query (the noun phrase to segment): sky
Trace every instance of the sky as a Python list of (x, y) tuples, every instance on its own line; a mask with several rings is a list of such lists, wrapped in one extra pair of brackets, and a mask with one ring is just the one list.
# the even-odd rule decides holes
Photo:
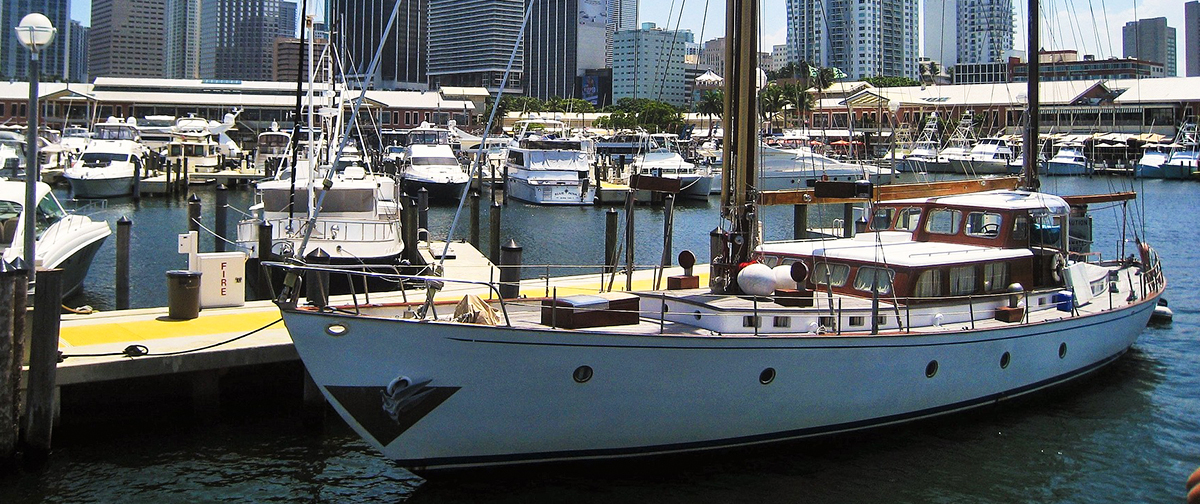
[[(1083, 54), (1093, 54), (1099, 58), (1120, 57), (1122, 49), (1121, 29), (1124, 24), (1135, 19), (1166, 17), (1169, 25), (1177, 30), (1177, 63), (1181, 74), (1184, 53), (1183, 14), (1183, 0), (1043, 0), (1041, 4), (1041, 15), (1043, 19), (1042, 47), (1046, 49), (1077, 49)], [(724, 0), (640, 0), (639, 22), (655, 22), (659, 27), (691, 29), (699, 42), (723, 36), (725, 5)], [(772, 45), (786, 43), (786, 13), (785, 0), (762, 0), (763, 23), (760, 50), (770, 51)], [(1022, 51), (1025, 46), (1025, 1), (1017, 1), (1013, 10), (1017, 14), (1015, 48)], [(77, 0), (72, 3), (72, 18), (90, 26), (90, 0)], [(682, 20), (678, 13), (683, 10)]]

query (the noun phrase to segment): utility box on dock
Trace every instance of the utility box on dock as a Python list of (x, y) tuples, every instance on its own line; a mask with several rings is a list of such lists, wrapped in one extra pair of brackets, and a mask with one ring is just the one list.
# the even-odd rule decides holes
[(202, 272), (201, 281), (200, 303), (203, 308), (218, 307), (241, 306), (245, 304), (245, 273), (246, 255), (241, 252), (224, 252), (222, 253), (203, 253), (197, 254), (198, 265), (194, 268)]

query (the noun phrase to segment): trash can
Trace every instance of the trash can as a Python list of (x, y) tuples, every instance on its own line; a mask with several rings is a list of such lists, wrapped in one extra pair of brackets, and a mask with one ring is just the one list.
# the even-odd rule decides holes
[(200, 310), (200, 290), (201, 272), (185, 270), (170, 270), (166, 272), (168, 283), (168, 300), (169, 318), (179, 320), (188, 320), (197, 318)]

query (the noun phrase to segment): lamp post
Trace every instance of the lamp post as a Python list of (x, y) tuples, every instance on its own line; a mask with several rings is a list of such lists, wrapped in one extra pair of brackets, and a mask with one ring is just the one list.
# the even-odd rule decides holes
[(19, 24), (15, 29), (18, 41), (32, 52), (28, 69), (29, 81), (29, 97), (27, 127), (26, 186), (24, 235), (24, 258), (30, 269), (31, 280), (36, 269), (35, 260), (35, 239), (36, 193), (39, 173), (37, 133), (39, 116), (38, 101), (38, 85), (40, 66), (38, 54), (54, 40), (56, 31), (49, 19), (41, 13), (32, 13), (23, 17)]

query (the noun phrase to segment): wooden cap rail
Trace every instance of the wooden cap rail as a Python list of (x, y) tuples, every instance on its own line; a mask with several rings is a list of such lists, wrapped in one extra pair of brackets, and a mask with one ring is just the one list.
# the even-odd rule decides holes
[[(1015, 189), (1018, 185), (1018, 177), (998, 177), (985, 179), (948, 181), (874, 186), (872, 201), (882, 201), (912, 198), (945, 196), (1001, 189)], [(866, 201), (866, 198), (818, 198), (812, 189), (789, 190), (764, 191), (760, 193), (761, 205), (815, 204), (850, 203)]]

